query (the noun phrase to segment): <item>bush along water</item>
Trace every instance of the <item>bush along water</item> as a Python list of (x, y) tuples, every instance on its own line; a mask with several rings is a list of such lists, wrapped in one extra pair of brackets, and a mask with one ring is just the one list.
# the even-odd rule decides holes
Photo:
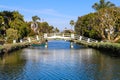
[(86, 47), (93, 48), (101, 51), (104, 52), (109, 55), (110, 53), (110, 55), (113, 54), (111, 55), (116, 56), (120, 57), (120, 44), (118, 43), (104, 42), (97, 42), (99, 43), (92, 42), (88, 43), (83, 41), (76, 41), (77, 44), (82, 45)]
[(110, 54), (113, 54), (115, 56), (120, 56), (120, 44), (119, 43), (115, 43), (105, 42), (102, 43), (101, 42), (97, 43), (88, 43), (88, 47), (94, 48), (100, 50), (100, 51), (104, 51)]
[(17, 43), (13, 44), (5, 44), (2, 46), (0, 46), (0, 54), (7, 53), (21, 49), (29, 46), (31, 44), (29, 43)]

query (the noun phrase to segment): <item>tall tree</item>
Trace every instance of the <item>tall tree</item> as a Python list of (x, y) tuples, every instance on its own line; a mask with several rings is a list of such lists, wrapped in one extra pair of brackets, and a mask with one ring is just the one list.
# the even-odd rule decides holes
[(59, 31), (60, 30), (56, 27), (54, 30), (55, 33), (58, 33)]
[(93, 21), (94, 29), (101, 35), (102, 39), (109, 41), (116, 42), (119, 38), (120, 40), (120, 36), (119, 33), (120, 35), (119, 29), (120, 31), (120, 24), (118, 22), (120, 18), (120, 9), (118, 8), (106, 8), (99, 10), (94, 18), (94, 23)]
[(27, 34), (28, 30), (27, 32), (27, 24), (25, 23), (23, 15), (22, 15), (17, 11), (13, 11), (12, 13), (12, 17), (10, 23), (9, 21), (10, 28), (12, 28), (16, 30), (18, 30), (19, 38), (23, 38), (23, 37), (27, 36), (28, 32)]
[(98, 37), (103, 40), (113, 42), (118, 42), (120, 39), (120, 8), (114, 7), (110, 8), (105, 8), (101, 9), (98, 11), (94, 13), (88, 14), (79, 18), (78, 19), (78, 20), (75, 26), (76, 33), (81, 35), (81, 34), (85, 36), (95, 38), (93, 37)]
[(39, 31), (36, 29), (38, 29), (38, 25), (37, 20), (39, 20), (41, 19), (37, 16), (32, 16), (33, 23), (31, 23), (31, 28), (34, 32), (39, 34)]
[(105, 2), (105, 0), (100, 0), (99, 3), (93, 3), (95, 4), (91, 7), (97, 11), (103, 8), (114, 7), (115, 7), (115, 4), (114, 4), (109, 1)]
[(4, 20), (4, 19), (1, 15), (0, 17), (0, 25), (3, 24)]
[(72, 25), (71, 30), (72, 28), (75, 24), (74, 20), (71, 20), (70, 23), (71, 27)]
[(34, 22), (38, 21), (36, 20), (41, 20), (40, 17), (36, 16), (32, 16), (33, 23)]
[(1, 36), (2, 38), (5, 33), (4, 20), (4, 19), (1, 15), (0, 17), (0, 38)]
[(93, 28), (95, 21), (94, 19), (96, 15), (96, 13), (92, 13), (85, 15), (80, 17), (79, 16), (75, 26), (75, 32), (80, 35), (93, 38), (95, 39), (99, 39), (99, 35), (97, 31), (94, 29)]
[(3, 15), (4, 21), (4, 26), (6, 29), (10, 28), (10, 24), (13, 19), (13, 12), (9, 11), (5, 11), (1, 12), (2, 17)]

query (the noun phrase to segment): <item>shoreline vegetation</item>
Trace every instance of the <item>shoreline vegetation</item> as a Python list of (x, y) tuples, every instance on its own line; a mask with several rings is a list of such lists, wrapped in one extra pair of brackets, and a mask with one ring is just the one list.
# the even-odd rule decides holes
[(9, 44), (5, 44), (0, 46), (0, 54), (8, 53), (18, 50), (25, 48), (31, 45), (29, 44), (31, 43), (26, 42), (22, 42), (24, 43), (19, 43)]
[(41, 44), (45, 42), (44, 40), (42, 41), (37, 41), (27, 42), (17, 43), (5, 44), (0, 46), (0, 55), (6, 53), (8, 53), (18, 50), (25, 48), (26, 48), (31, 45), (34, 44)]
[[(94, 42), (89, 42), (89, 43), (85, 41), (73, 40), (73, 42), (77, 43), (75, 44), (83, 45), (83, 46), (91, 48), (96, 49), (100, 51), (104, 51), (106, 54), (118, 57), (120, 57), (120, 44), (118, 43), (103, 42), (96, 42), (98, 43)], [(6, 44), (0, 46), (0, 55), (5, 53), (9, 53), (15, 51), (25, 48), (26, 48), (31, 45), (34, 44), (41, 44), (45, 42), (45, 40), (41, 41), (39, 43), (39, 41), (25, 42), (20, 43)]]
[(100, 51), (104, 51), (106, 54), (118, 57), (120, 57), (120, 44), (118, 43), (102, 42), (100, 42), (94, 43), (96, 42), (91, 42), (87, 43), (89, 42), (75, 40), (74, 42), (76, 43), (84, 46), (87, 47), (99, 50)]

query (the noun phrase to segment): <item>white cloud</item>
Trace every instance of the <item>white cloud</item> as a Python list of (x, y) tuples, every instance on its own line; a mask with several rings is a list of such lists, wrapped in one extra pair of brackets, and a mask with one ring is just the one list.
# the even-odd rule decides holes
[(0, 8), (8, 10), (15, 10), (24, 12), (36, 14), (34, 13), (39, 14), (41, 14), (53, 16), (58, 17), (66, 18), (70, 19), (71, 17), (71, 19), (76, 17), (74, 16), (72, 16), (60, 14), (60, 13), (53, 9), (47, 9), (35, 10), (22, 8), (14, 7), (2, 5), (0, 5)]

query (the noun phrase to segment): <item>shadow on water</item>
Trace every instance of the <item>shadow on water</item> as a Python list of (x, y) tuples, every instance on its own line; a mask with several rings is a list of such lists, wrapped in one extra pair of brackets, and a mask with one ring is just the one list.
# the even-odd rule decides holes
[(120, 60), (120, 54), (116, 52), (114, 52), (103, 50), (99, 50), (95, 49), (103, 55), (110, 56), (108, 57), (115, 58), (119, 58)]
[[(19, 50), (14, 52), (7, 54), (9, 53), (2, 54), (0, 57), (1, 58), (0, 61), (0, 80), (15, 80), (15, 78), (20, 76), (20, 73), (22, 75), (23, 70), (26, 63), (26, 60), (25, 59), (21, 59), (20, 52), (21, 54), (22, 50)], [(16, 77), (13, 77), (14, 76)]]

